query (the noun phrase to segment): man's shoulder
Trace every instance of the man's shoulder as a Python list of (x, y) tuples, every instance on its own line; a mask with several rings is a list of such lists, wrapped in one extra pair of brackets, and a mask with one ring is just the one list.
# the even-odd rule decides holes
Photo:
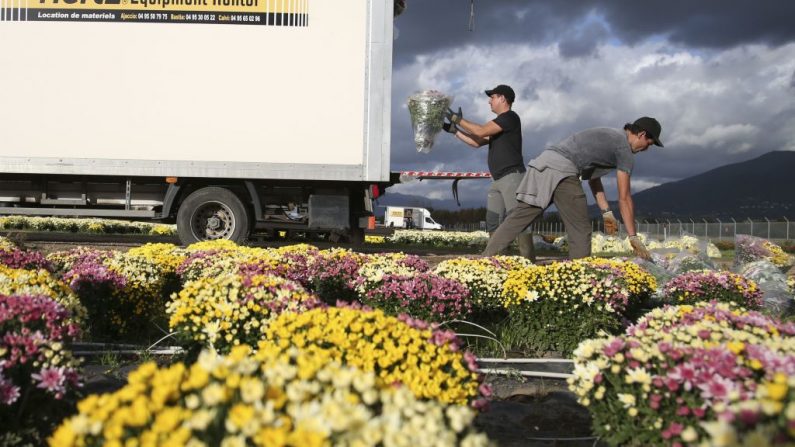
[(519, 126), (521, 125), (521, 120), (518, 114), (512, 110), (509, 110), (500, 114), (495, 117), (493, 121), (499, 125), (504, 129), (506, 126), (511, 124)]
[(498, 117), (504, 116), (508, 118), (513, 119), (520, 120), (520, 117), (514, 110), (510, 109), (505, 112), (501, 113)]

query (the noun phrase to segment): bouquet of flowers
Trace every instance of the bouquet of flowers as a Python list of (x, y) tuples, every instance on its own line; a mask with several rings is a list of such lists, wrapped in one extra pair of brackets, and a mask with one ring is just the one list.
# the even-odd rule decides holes
[(380, 381), (376, 374), (331, 361), (330, 356), (318, 349), (304, 351), (293, 348), (282, 351), (277, 346), (261, 347), (255, 354), (248, 346), (236, 346), (228, 356), (221, 356), (210, 350), (202, 351), (197, 362), (190, 366), (180, 363), (160, 368), (153, 362), (145, 363), (129, 375), (128, 384), (116, 393), (89, 396), (78, 404), (79, 414), (63, 422), (50, 439), (50, 445), (66, 446), (155, 445), (203, 446), (266, 446), (377, 445), (390, 446), (427, 444), (431, 440), (441, 445), (488, 446), (488, 438), (471, 427), (477, 412), (467, 407), (417, 399), (407, 388)]
[[(578, 402), (590, 409), (595, 433), (611, 445), (725, 445), (714, 438), (708, 441), (708, 424), (720, 417), (735, 404), (743, 404), (756, 396), (760, 407), (770, 411), (769, 419), (776, 419), (780, 427), (786, 427), (792, 411), (781, 404), (788, 385), (780, 379), (795, 375), (795, 346), (792, 342), (795, 325), (778, 321), (753, 311), (749, 312), (730, 303), (701, 303), (695, 305), (667, 306), (650, 312), (621, 336), (586, 340), (574, 352), (574, 377), (569, 380), (569, 389), (578, 396)], [(777, 438), (770, 436), (740, 445), (791, 445), (786, 442), (772, 442)], [(739, 417), (738, 429), (743, 421), (751, 422), (758, 414), (748, 413)]]
[(315, 308), (302, 313), (285, 312), (267, 326), (262, 338), (280, 349), (288, 350), (292, 345), (302, 350), (313, 349), (330, 354), (332, 360), (366, 371), (374, 372), (378, 379), (386, 384), (402, 383), (419, 398), (463, 405), (469, 404), (479, 408), (484, 402), (478, 398), (490, 396), (490, 388), (481, 382), (474, 355), (462, 350), (460, 341), (453, 331), (438, 330), (437, 326), (403, 315), (397, 317), (387, 316), (381, 310), (359, 309), (352, 307)]
[(735, 238), (735, 268), (740, 268), (744, 264), (763, 259), (768, 260), (783, 271), (785, 271), (795, 265), (795, 256), (790, 255), (783, 251), (781, 247), (765, 239), (748, 235), (738, 234)]
[(720, 271), (701, 270), (683, 273), (675, 277), (664, 286), (663, 299), (667, 304), (695, 304), (700, 301), (710, 301), (729, 302), (746, 308), (757, 309), (762, 305), (762, 294), (754, 281), (730, 272)]
[(79, 381), (79, 362), (63, 345), (80, 337), (80, 329), (72, 320), (69, 311), (62, 305), (45, 295), (11, 295), (1, 294), (0, 300), (0, 390), (0, 444), (40, 445), (42, 434), (50, 431), (54, 425), (71, 410), (72, 400), (81, 385)]
[(531, 261), (517, 256), (497, 256), (489, 258), (481, 258), (475, 259), (459, 258), (443, 261), (435, 268), (434, 273), (442, 277), (457, 281), (465, 285), (470, 291), (472, 303), (478, 309), (489, 309), (502, 308), (501, 294), (503, 285), (511, 270), (524, 268), (533, 265)]
[(447, 108), (449, 108), (453, 98), (437, 91), (432, 90), (428, 90), (411, 95), (408, 100), (408, 107), (415, 136), (414, 139), (418, 152), (429, 153), (434, 143), (435, 137), (442, 129), (444, 121), (444, 114)]
[(770, 261), (763, 259), (742, 265), (739, 270), (739, 274), (757, 283), (762, 294), (762, 307), (770, 313), (781, 316), (788, 315), (795, 307), (793, 300), (795, 293), (788, 284), (786, 275), (774, 264)]
[(318, 305), (318, 301), (298, 284), (280, 277), (263, 275), (245, 276), (227, 274), (216, 277), (202, 278), (187, 282), (181, 291), (172, 295), (171, 300), (166, 307), (166, 311), (170, 316), (168, 327), (179, 332), (195, 344), (211, 347), (220, 352), (226, 353), (234, 346), (241, 344), (255, 345), (262, 337), (261, 331), (264, 326), (282, 312), (287, 311), (299, 312)]
[(593, 337), (602, 331), (615, 334), (623, 328), (624, 319), (637, 313), (647, 302), (657, 287), (655, 278), (634, 263), (596, 258), (586, 258), (577, 260), (511, 270), (503, 286), (502, 295), (503, 304), (509, 312), (509, 320), (499, 329), (513, 338), (517, 348), (539, 351), (558, 351), (568, 354), (583, 340)]

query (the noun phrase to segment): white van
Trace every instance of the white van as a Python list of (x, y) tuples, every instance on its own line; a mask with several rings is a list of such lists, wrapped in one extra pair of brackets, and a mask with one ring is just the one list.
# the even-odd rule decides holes
[(425, 208), (411, 207), (401, 207), (387, 206), (385, 214), (384, 223), (385, 227), (428, 230), (439, 230), (443, 229), (442, 225), (434, 221), (429, 211)]

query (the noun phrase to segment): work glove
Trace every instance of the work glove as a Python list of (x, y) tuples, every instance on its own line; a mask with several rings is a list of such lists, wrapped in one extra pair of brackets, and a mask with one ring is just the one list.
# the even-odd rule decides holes
[(612, 211), (608, 210), (602, 214), (604, 226), (604, 230), (605, 234), (610, 235), (615, 235), (618, 230), (618, 222), (614, 215), (613, 215)]
[(652, 261), (651, 255), (641, 240), (637, 235), (629, 236), (629, 242), (636, 256), (648, 261)]
[(444, 122), (442, 127), (444, 131), (449, 133), (454, 134), (458, 131), (458, 129), (456, 125), (450, 122)]
[(446, 118), (453, 124), (459, 124), (463, 116), (462, 112), (461, 107), (459, 107), (457, 112), (455, 112), (451, 109), (448, 107), (447, 111), (445, 113), (445, 118)]

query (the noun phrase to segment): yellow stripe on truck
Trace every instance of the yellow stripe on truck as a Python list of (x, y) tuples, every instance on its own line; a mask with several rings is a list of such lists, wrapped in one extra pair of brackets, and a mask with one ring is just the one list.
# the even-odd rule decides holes
[(28, 0), (14, 6), (14, 14), (5, 14), (6, 20), (23, 21), (123, 21), (144, 22), (233, 23), (296, 27), (308, 27), (310, 0)]

